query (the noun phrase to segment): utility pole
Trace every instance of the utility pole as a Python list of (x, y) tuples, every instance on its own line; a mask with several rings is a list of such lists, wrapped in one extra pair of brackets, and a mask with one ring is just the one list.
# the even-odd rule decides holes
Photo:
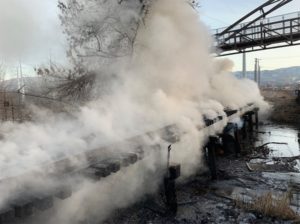
[(243, 78), (246, 78), (246, 54), (247, 53), (243, 52)]
[(254, 79), (255, 81), (258, 85), (259, 87), (261, 83), (261, 71), (260, 62), (258, 58), (255, 58), (255, 62), (254, 75)]
[(259, 61), (258, 62), (258, 84), (259, 88), (261, 84), (261, 67)]
[(25, 85), (23, 77), (22, 67), (22, 63), (20, 58), (19, 63), (19, 71), (20, 77), (19, 77), (21, 80), (20, 79), (21, 83), (21, 87), (20, 85), (19, 90), (22, 95), (22, 101), (24, 104), (25, 100)]
[(254, 73), (254, 80), (257, 84), (258, 80), (258, 60), (259, 59), (255, 58), (255, 62)]
[(49, 69), (51, 69), (52, 65), (52, 51), (50, 47), (49, 52)]
[(17, 74), (17, 86), (18, 90), (19, 90), (21, 86), (20, 81), (19, 71), (19, 67), (16, 68)]

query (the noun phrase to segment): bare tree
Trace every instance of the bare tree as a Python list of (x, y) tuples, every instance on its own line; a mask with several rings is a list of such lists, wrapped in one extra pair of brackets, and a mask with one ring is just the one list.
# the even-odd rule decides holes
[(61, 15), (60, 17), (69, 41), (69, 56), (78, 61), (78, 58), (87, 57), (95, 57), (110, 58), (121, 57), (127, 54), (131, 51), (135, 36), (139, 19), (134, 17), (131, 11), (136, 10), (132, 5), (123, 6), (127, 1), (118, 1), (114, 0), (110, 1), (104, 0), (80, 0), (69, 0), (67, 4), (60, 2), (59, 7), (61, 10)]
[(54, 99), (72, 101), (72, 100), (79, 101), (85, 101), (89, 99), (89, 93), (92, 88), (94, 84), (96, 74), (92, 72), (88, 72), (88, 71), (78, 66), (75, 66), (71, 69), (67, 69), (62, 66), (57, 65), (59, 64), (52, 63), (50, 67), (40, 67), (35, 69), (38, 76), (43, 77), (46, 84), (43, 89), (44, 90), (42, 94), (44, 96), (48, 96)]
[(48, 78), (53, 83), (58, 84), (53, 88), (49, 88), (51, 92), (55, 91), (57, 95), (61, 98), (80, 100), (87, 100), (90, 96), (90, 91), (96, 82), (104, 82), (109, 81), (109, 77), (114, 77), (113, 65), (117, 61), (130, 56), (133, 51), (135, 39), (141, 22), (147, 10), (147, 6), (150, 4), (151, 0), (67, 0), (63, 2), (59, 1), (58, 6), (61, 10), (60, 19), (69, 43), (67, 54), (72, 64), (72, 69), (63, 69), (56, 65), (52, 65), (47, 68), (40, 68), (36, 70), (38, 74)]
[[(141, 23), (143, 23), (151, 5), (154, 0), (64, 0), (64, 2), (59, 1), (58, 6), (61, 12), (60, 19), (69, 43), (67, 54), (71, 61), (73, 66), (72, 70), (65, 70), (54, 66), (37, 70), (38, 73), (51, 77), (52, 81), (55, 78), (58, 84), (56, 88), (52, 88), (60, 97), (78, 100), (87, 100), (90, 96), (90, 91), (94, 85), (95, 81), (102, 82), (110, 81), (110, 77), (114, 78), (114, 68), (116, 63), (123, 58), (129, 57), (133, 54), (135, 40)], [(191, 4), (196, 6), (197, 1), (186, 1)]]

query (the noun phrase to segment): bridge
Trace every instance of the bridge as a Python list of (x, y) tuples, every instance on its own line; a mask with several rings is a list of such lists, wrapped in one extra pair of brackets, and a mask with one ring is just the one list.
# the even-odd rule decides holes
[[(219, 50), (218, 55), (222, 56), (250, 52), (275, 48), (278, 48), (296, 45), (300, 45), (300, 11), (283, 15), (272, 17), (265, 17), (270, 13), (292, 1), (290, 0), (270, 0), (260, 6), (249, 13), (245, 16), (234, 23), (231, 26), (214, 30), (213, 33), (216, 40), (216, 45)], [(244, 22), (249, 19), (251, 21)]]

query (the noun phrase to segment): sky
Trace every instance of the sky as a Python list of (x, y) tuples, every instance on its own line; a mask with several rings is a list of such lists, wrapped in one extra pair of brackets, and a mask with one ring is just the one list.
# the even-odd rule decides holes
[[(32, 74), (33, 68), (42, 64), (47, 64), (51, 60), (61, 64), (67, 63), (65, 52), (67, 45), (58, 17), (57, 0), (0, 0), (0, 64), (4, 61), (11, 76), (16, 75), (16, 68), (21, 60), (25, 73)], [(200, 0), (199, 18), (211, 29), (228, 26), (256, 7), (266, 1), (263, 0)], [(255, 52), (247, 54), (247, 70), (253, 70), (254, 66), (254, 58), (261, 58), (261, 65), (262, 69), (273, 69), (300, 65), (300, 46)], [(298, 11), (300, 11), (300, 0), (295, 0), (272, 14), (273, 16)], [(234, 61), (235, 65), (234, 70), (242, 70), (242, 54), (228, 57)]]
[(0, 61), (5, 63), (9, 76), (15, 76), (18, 65), (21, 61), (24, 74), (33, 74), (33, 67), (40, 66), (38, 65), (49, 63), (50, 59), (63, 63), (66, 61), (65, 50), (67, 45), (62, 30), (58, 16), (57, 0), (0, 0)]
[[(232, 24), (246, 14), (257, 7), (265, 2), (264, 0), (243, 0), (245, 1), (237, 0), (202, 0), (200, 4), (201, 4), (200, 13), (200, 17), (210, 29), (215, 29), (228, 26)], [(247, 65), (247, 70), (250, 71), (254, 70), (254, 62), (256, 57), (260, 59), (261, 68), (264, 70), (269, 70), (293, 66), (300, 66), (300, 46), (292, 46), (294, 47), (289, 47), (259, 51), (257, 52), (247, 53), (246, 57)], [(300, 11), (300, 0), (293, 0), (293, 1), (284, 6), (276, 11), (275, 11), (268, 16), (275, 16), (293, 12)], [(242, 54), (231, 56), (226, 56), (234, 61), (235, 66), (234, 69), (236, 72), (242, 70)]]

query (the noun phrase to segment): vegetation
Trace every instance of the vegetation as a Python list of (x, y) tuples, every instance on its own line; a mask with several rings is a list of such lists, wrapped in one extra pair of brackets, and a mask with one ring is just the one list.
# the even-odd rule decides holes
[[(85, 101), (102, 93), (91, 91), (95, 83), (101, 87), (107, 87), (111, 79), (115, 80), (118, 73), (117, 68), (123, 61), (130, 58), (133, 53), (136, 37), (141, 24), (146, 25), (146, 18), (153, 0), (67, 0), (59, 2), (58, 6), (61, 12), (60, 17), (61, 22), (68, 40), (69, 46), (67, 53), (71, 63), (71, 69), (66, 69), (54, 64), (49, 67), (42, 68), (37, 68), (37, 73), (54, 83), (49, 90), (52, 96), (54, 91), (57, 98), (70, 100), (72, 99), (76, 102)], [(194, 7), (199, 7), (198, 1), (191, 0), (187, 3)]]
[(269, 192), (264, 195), (258, 197), (251, 202), (246, 202), (240, 199), (236, 199), (236, 206), (246, 210), (263, 214), (263, 215), (277, 218), (287, 220), (300, 220), (300, 216), (290, 207), (291, 194), (292, 193), (288, 192), (279, 197), (273, 195), (272, 192)]

